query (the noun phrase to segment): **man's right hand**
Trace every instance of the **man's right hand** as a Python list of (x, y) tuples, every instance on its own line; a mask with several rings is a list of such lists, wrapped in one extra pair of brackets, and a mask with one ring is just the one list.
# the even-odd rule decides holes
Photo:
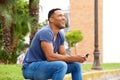
[(76, 54), (76, 59), (77, 57), (78, 62), (82, 63), (86, 61), (86, 57), (85, 56), (77, 55)]

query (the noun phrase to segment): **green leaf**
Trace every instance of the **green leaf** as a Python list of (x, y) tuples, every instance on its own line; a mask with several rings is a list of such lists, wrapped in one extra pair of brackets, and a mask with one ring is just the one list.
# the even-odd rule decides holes
[(71, 31), (65, 34), (65, 36), (67, 40), (70, 47), (71, 47), (75, 46), (73, 45), (79, 42), (83, 39), (83, 36), (80, 30), (74, 30), (72, 31)]

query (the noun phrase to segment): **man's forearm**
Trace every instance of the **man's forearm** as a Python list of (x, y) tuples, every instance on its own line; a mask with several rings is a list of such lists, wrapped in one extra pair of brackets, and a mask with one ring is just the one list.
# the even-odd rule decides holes
[(77, 57), (72, 55), (73, 56), (67, 55), (55, 54), (54, 54), (47, 60), (50, 61), (58, 61), (59, 60), (67, 62), (78, 62), (78, 61)]

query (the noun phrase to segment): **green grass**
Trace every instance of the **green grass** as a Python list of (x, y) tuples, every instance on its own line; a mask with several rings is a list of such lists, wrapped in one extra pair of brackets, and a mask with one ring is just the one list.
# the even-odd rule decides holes
[[(120, 69), (120, 63), (104, 63), (106, 64), (101, 64), (102, 70), (109, 70), (116, 69)], [(83, 72), (82, 70), (83, 74), (84, 72), (88, 72), (92, 71), (91, 68), (92, 68), (92, 64), (82, 64), (82, 68)]]
[(24, 80), (23, 75), (22, 77), (21, 65), (10, 65), (12, 64), (8, 65), (1, 65), (0, 63), (0, 80)]
[[(12, 66), (12, 64), (6, 65), (0, 64), (0, 80), (24, 80), (23, 75), (22, 77), (21, 65), (17, 65), (13, 64)], [(108, 63), (106, 64), (101, 64), (102, 70), (109, 70), (116, 69), (120, 69), (120, 63)], [(83, 74), (84, 72), (88, 72), (92, 71), (91, 68), (92, 68), (92, 64), (82, 64)]]

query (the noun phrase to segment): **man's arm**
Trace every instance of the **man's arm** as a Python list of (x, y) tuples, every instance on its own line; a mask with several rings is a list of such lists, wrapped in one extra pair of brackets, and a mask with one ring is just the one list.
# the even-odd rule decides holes
[[(52, 43), (44, 41), (41, 41), (41, 46), (44, 53), (48, 61), (59, 61), (72, 62), (81, 62), (81, 63), (85, 61), (87, 59), (85, 57), (78, 55), (71, 56), (67, 55), (62, 55), (65, 53), (63, 52), (59, 52), (63, 54), (55, 54), (53, 51), (53, 47)], [(61, 51), (62, 48), (64, 48), (62, 45), (61, 48), (59, 51)]]
[(58, 54), (65, 55), (66, 55), (66, 50), (64, 45), (62, 45), (59, 47)]

